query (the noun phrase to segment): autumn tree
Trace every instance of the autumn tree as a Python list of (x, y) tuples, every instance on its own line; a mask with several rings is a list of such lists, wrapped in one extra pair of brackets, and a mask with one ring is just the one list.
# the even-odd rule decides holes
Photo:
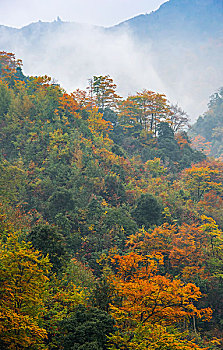
[(90, 85), (89, 87), (92, 98), (95, 96), (95, 101), (98, 108), (102, 109), (103, 112), (105, 108), (116, 108), (117, 106), (117, 102), (120, 100), (120, 96), (117, 94), (116, 89), (117, 87), (113, 80), (109, 75), (104, 75), (106, 76), (93, 76), (93, 78), (89, 80)]
[(209, 166), (208, 164), (202, 164), (194, 165), (190, 168), (184, 170), (181, 179), (184, 183), (183, 187), (187, 190), (193, 200), (198, 202), (203, 198), (204, 194), (211, 191), (211, 190), (217, 193), (221, 194), (223, 190), (223, 186), (221, 178), (221, 173), (218, 168)]
[(72, 98), (76, 101), (78, 105), (78, 109), (82, 112), (81, 114), (82, 118), (86, 119), (85, 118), (85, 114), (87, 116), (88, 113), (87, 112), (91, 110), (94, 107), (96, 107), (96, 105), (94, 101), (93, 100), (93, 96), (90, 96), (90, 95), (89, 91), (77, 89), (75, 91), (71, 93)]
[[(146, 339), (153, 329), (157, 334), (158, 340), (155, 336), (154, 342), (158, 342), (160, 338), (164, 337), (165, 332), (169, 334), (169, 338), (171, 338), (171, 331), (168, 332), (168, 326), (181, 323), (183, 321), (187, 322), (194, 317), (206, 319), (211, 319), (211, 309), (199, 309), (195, 306), (195, 302), (201, 298), (201, 293), (198, 287), (191, 283), (186, 284), (177, 279), (171, 279), (165, 276), (158, 274), (158, 268), (159, 264), (163, 264), (163, 258), (161, 254), (141, 255), (133, 252), (123, 256), (115, 255), (110, 259), (114, 267), (114, 271), (110, 276), (110, 282), (116, 290), (111, 306), (111, 313), (117, 322), (118, 330), (116, 335), (110, 337), (110, 343), (116, 345), (110, 349), (133, 349), (133, 342), (139, 346), (138, 349), (145, 349), (146, 344), (152, 347)], [(175, 347), (172, 349), (180, 349), (184, 343), (178, 342), (179, 347), (177, 347), (177, 340), (175, 337)], [(140, 338), (140, 332), (148, 336)], [(160, 336), (157, 331), (158, 325), (160, 325)], [(137, 337), (139, 342), (137, 344)]]
[(158, 252), (164, 257), (164, 263), (163, 267), (166, 273), (179, 276), (184, 280), (190, 281), (194, 281), (199, 278), (205, 279), (203, 278), (209, 279), (211, 275), (211, 262), (213, 258), (219, 259), (216, 266), (222, 266), (223, 260), (223, 233), (213, 219), (202, 215), (200, 219), (201, 223), (194, 223), (189, 225), (185, 223), (179, 226), (175, 224), (170, 224), (166, 223), (160, 226), (151, 231), (147, 231), (143, 229), (134, 235), (131, 235), (128, 241), (128, 245), (133, 249), (145, 255), (148, 254)]
[(16, 350), (26, 348), (33, 349), (37, 347), (41, 348), (47, 335), (42, 323), (44, 312), (44, 301), (47, 292), (48, 274), (50, 267), (48, 258), (42, 257), (40, 253), (32, 248), (30, 244), (20, 240), (16, 232), (11, 232), (6, 239), (2, 240), (0, 252), (0, 266), (1, 264), (0, 275), (1, 284), (0, 291), (0, 313), (1, 317), (0, 326), (0, 337), (9, 349)]
[(63, 115), (68, 118), (72, 120), (71, 118), (75, 118), (79, 119), (80, 118), (80, 114), (79, 116), (78, 111), (79, 107), (74, 95), (72, 94), (68, 94), (64, 92), (59, 98), (58, 112), (63, 116)]
[(206, 155), (210, 155), (211, 151), (211, 142), (206, 141), (206, 140), (203, 136), (199, 135), (196, 136), (191, 139), (192, 145), (193, 148), (203, 152)]
[(101, 134), (106, 136), (112, 129), (112, 125), (110, 121), (105, 121), (107, 120), (103, 119), (103, 114), (99, 112), (97, 107), (93, 107), (91, 111), (90, 109), (89, 115), (87, 120), (88, 122), (89, 128), (94, 135), (99, 135)]
[(168, 114), (170, 111), (168, 103), (165, 95), (146, 90), (141, 91), (136, 93), (138, 94), (130, 96), (120, 104), (120, 117), (121, 121), (130, 125), (135, 123), (136, 121), (142, 125), (144, 129), (153, 133), (156, 135), (157, 131), (157, 127), (160, 121), (168, 119)]
[(21, 74), (22, 61), (19, 59), (15, 59), (15, 54), (6, 52), (4, 51), (0, 51), (0, 79), (10, 86), (13, 86), (14, 81), (17, 76), (18, 79)]

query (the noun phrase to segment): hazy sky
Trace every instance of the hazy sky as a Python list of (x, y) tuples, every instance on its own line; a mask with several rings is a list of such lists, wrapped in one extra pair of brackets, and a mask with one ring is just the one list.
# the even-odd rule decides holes
[(0, 24), (9, 26), (20, 27), (39, 20), (46, 21), (52, 21), (58, 16), (65, 21), (71, 21), (106, 26), (110, 26), (118, 23), (124, 20), (135, 16), (142, 13), (149, 13), (154, 10), (155, 10), (163, 3), (168, 0), (0, 0)]

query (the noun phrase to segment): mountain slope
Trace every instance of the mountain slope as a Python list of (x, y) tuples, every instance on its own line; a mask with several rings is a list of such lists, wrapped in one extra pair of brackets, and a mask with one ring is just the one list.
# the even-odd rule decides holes
[(172, 36), (172, 38), (177, 38), (180, 36), (188, 40), (190, 35), (192, 40), (210, 37), (215, 37), (223, 34), (223, 1), (215, 0), (171, 0), (161, 5), (158, 10), (149, 14), (141, 15), (120, 24), (117, 27), (129, 26), (137, 35), (154, 38), (166, 38)]

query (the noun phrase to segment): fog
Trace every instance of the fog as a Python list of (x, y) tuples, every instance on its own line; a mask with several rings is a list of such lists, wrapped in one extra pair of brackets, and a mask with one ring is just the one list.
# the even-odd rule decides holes
[[(20, 38), (18, 45), (14, 45), (14, 50), (17, 56), (23, 60), (24, 67), (23, 68), (25, 74), (32, 75), (41, 75), (46, 74), (53, 77), (66, 89), (71, 91), (77, 88), (85, 88), (89, 79), (94, 75), (110, 75), (118, 85), (118, 91), (125, 96), (143, 88), (159, 91), (163, 92), (167, 90), (164, 83), (157, 72), (154, 68), (152, 56), (149, 43), (145, 46), (139, 46), (131, 39), (131, 32), (110, 33), (100, 28), (87, 26), (79, 26), (74, 30), (68, 26), (65, 30), (61, 30), (55, 34), (51, 32), (45, 35), (35, 46), (32, 42)], [(37, 31), (33, 36), (39, 37), (38, 28)], [(21, 45), (22, 39), (24, 43)]]
[[(48, 75), (54, 78), (63, 87), (70, 92), (78, 88), (85, 89), (88, 84), (88, 80), (94, 75), (110, 75), (117, 85), (118, 93), (125, 97), (143, 89), (147, 89), (166, 94), (171, 103), (178, 103), (190, 116), (193, 121), (206, 110), (209, 96), (219, 88), (221, 83), (219, 74), (210, 67), (211, 73), (203, 70), (202, 64), (199, 70), (197, 63), (199, 57), (191, 57), (189, 66), (180, 61), (178, 56), (175, 57), (176, 61), (168, 61), (168, 57), (163, 60), (162, 53), (155, 52), (151, 42), (147, 40), (144, 44), (135, 42), (132, 38), (132, 34), (130, 30), (118, 32), (108, 31), (98, 27), (63, 24), (56, 22), (46, 25), (40, 22), (24, 30), (12, 35), (5, 32), (0, 39), (1, 49), (14, 52), (17, 58), (23, 59), (23, 70), (26, 75)], [(164, 50), (163, 55), (168, 55)]]

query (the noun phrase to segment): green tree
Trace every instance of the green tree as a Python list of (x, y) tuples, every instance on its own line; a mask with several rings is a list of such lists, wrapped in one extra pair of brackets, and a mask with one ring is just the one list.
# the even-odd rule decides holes
[(160, 223), (161, 217), (162, 207), (154, 196), (150, 194), (142, 194), (140, 198), (138, 200), (135, 207), (132, 212), (132, 215), (135, 220), (139, 226), (143, 226), (148, 227), (152, 225), (157, 225)]
[(32, 228), (31, 232), (28, 234), (27, 239), (32, 242), (33, 246), (37, 249), (41, 251), (44, 256), (49, 256), (49, 259), (52, 264), (52, 270), (57, 272), (61, 270), (62, 267), (65, 263), (67, 256), (66, 247), (66, 243), (65, 239), (57, 227), (46, 224), (38, 224)]
[(172, 161), (178, 161), (180, 158), (180, 149), (178, 144), (174, 137), (174, 133), (172, 129), (168, 123), (166, 122), (161, 122), (158, 127), (158, 146), (160, 154), (160, 157), (164, 160), (168, 159)]
[(9, 109), (10, 104), (12, 97), (12, 93), (6, 85), (2, 83), (0, 83), (0, 116), (2, 119), (2, 116), (6, 115)]
[(58, 338), (59, 349), (70, 350), (106, 350), (107, 336), (114, 331), (114, 322), (110, 315), (103, 311), (92, 307), (88, 308), (81, 305), (77, 307), (76, 312), (70, 314), (67, 318), (62, 320), (59, 324), (60, 334)]

